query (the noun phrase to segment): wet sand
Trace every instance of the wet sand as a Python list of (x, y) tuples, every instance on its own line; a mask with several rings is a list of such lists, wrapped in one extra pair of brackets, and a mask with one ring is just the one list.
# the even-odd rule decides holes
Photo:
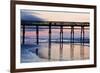
[[(51, 54), (50, 52), (51, 56), (51, 60), (50, 58), (51, 62), (53, 60), (59, 60), (57, 61), (62, 60), (72, 60), (71, 53), (72, 55), (71, 44), (63, 44), (62, 55), (62, 57), (60, 57), (61, 55), (60, 51), (60, 47), (59, 44), (53, 43), (52, 42), (51, 49)], [(78, 44), (74, 44), (73, 51), (73, 60), (78, 60), (85, 59), (89, 59), (89, 46), (86, 46), (86, 45), (82, 47), (82, 45)], [(48, 46), (47, 45), (49, 44), (45, 44), (45, 47), (43, 47), (40, 49), (39, 49), (38, 53), (40, 54), (38, 55), (40, 58), (47, 59), (49, 58), (48, 53)], [(81, 53), (85, 54), (84, 55), (82, 58)], [(42, 45), (43, 45), (43, 44), (42, 43)]]

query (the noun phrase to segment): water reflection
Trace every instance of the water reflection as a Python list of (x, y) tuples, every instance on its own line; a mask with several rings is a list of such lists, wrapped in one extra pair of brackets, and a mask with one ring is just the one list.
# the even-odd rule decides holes
[[(85, 28), (87, 29), (84, 28), (84, 40), (82, 40), (81, 33), (81, 28), (77, 27), (74, 27), (73, 33), (71, 27), (65, 27), (55, 26), (51, 26), (51, 28), (48, 26), (38, 26), (38, 33), (35, 32), (37, 31), (36, 26), (32, 27), (34, 26), (28, 26), (26, 27), (25, 28), (25, 41), (24, 45), (22, 41), (23, 39), (23, 29), (21, 29), (21, 45), (24, 46), (27, 44), (27, 48), (25, 46), (24, 49), (29, 49), (32, 48), (31, 51), (35, 50), (33, 51), (35, 52), (31, 52), (38, 56), (38, 61), (56, 61), (63, 60), (61, 61), (68, 60), (74, 60), (89, 59), (89, 49), (90, 51), (89, 46), (89, 29)], [(23, 53), (21, 55), (23, 60)], [(37, 33), (38, 35), (38, 39), (37, 38)], [(37, 39), (38, 41), (38, 45), (37, 43)], [(30, 47), (28, 46), (33, 45)], [(36, 59), (36, 55), (35, 58), (33, 59)], [(23, 49), (23, 47), (20, 48)], [(74, 35), (71, 35), (72, 34)]]

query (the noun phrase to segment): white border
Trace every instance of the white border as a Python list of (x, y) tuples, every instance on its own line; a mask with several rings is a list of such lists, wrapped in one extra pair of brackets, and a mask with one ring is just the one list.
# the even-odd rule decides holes
[[(64, 7), (57, 7), (43, 6), (28, 5), (16, 5), (16, 25), (15, 23), (16, 27), (16, 69), (31, 68), (47, 67), (60, 66), (67, 66), (80, 65), (93, 64), (94, 62), (94, 35), (93, 37), (94, 33), (94, 29), (93, 31), (94, 27), (94, 15), (93, 17), (94, 13), (93, 9), (78, 8), (74, 8)], [(20, 9), (24, 9), (37, 10), (42, 10), (40, 9), (45, 10), (49, 10), (60, 11), (58, 10), (62, 11), (66, 11), (81, 12), (89, 12), (90, 14), (90, 36), (91, 34), (90, 39), (90, 59), (88, 60), (84, 60), (80, 61), (82, 60), (74, 61), (70, 61), (56, 62), (39, 62), (35, 63), (37, 62), (29, 63), (20, 63), (20, 34), (19, 36), (20, 32)]]

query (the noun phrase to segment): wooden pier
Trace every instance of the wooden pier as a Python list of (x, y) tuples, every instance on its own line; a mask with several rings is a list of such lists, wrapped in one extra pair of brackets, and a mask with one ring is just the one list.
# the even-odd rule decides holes
[[(81, 42), (80, 43), (81, 47), (80, 54), (81, 58), (84, 59), (84, 41), (85, 31), (83, 30), (89, 29), (89, 23), (90, 22), (56, 22), (52, 21), (46, 22), (47, 21), (43, 22), (44, 21), (40, 22), (42, 21), (38, 22), (40, 21), (35, 22), (29, 21), (22, 21), (21, 24), (21, 26), (23, 30), (23, 37), (22, 44), (25, 44), (25, 27), (28, 26), (36, 26), (36, 44), (39, 45), (39, 26), (47, 26), (49, 31), (49, 33), (48, 31), (49, 35), (48, 39), (49, 37), (48, 42), (49, 40), (48, 45), (48, 60), (52, 59), (51, 58), (51, 42), (52, 44), (51, 39), (52, 33), (51, 35), (52, 31), (51, 30), (53, 29), (52, 26), (58, 26), (61, 28), (56, 28), (54, 29), (59, 29), (60, 31), (60, 35), (59, 33), (60, 39), (60, 60), (62, 60), (63, 48), (63, 29), (70, 29), (71, 30), (70, 35), (70, 39), (71, 41), (70, 42), (71, 46), (70, 44), (71, 50), (70, 48), (71, 51), (70, 56), (73, 61), (74, 53), (74, 36), (75, 32), (74, 34), (74, 29), (79, 29), (77, 28), (73, 28), (75, 27), (79, 27), (81, 28), (80, 32), (81, 31), (80, 35), (81, 33), (80, 37), (80, 41), (83, 41)], [(36, 53), (38, 56), (38, 47)], [(65, 27), (71, 27), (69, 28), (63, 28)], [(87, 27), (88, 27), (88, 28), (84, 28)]]

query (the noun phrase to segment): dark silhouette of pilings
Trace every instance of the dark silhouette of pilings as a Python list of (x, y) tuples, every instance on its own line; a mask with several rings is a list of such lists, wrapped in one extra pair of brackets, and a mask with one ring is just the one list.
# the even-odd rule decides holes
[[(64, 24), (65, 23), (59, 24), (57, 24), (53, 22), (54, 23), (50, 22), (49, 21), (48, 25), (43, 24), (41, 25), (36, 24), (38, 25), (33, 24), (35, 25), (31, 24), (22, 24), (23, 31), (22, 35), (23, 34), (22, 40), (23, 38), (22, 43), (23, 44), (25, 44), (25, 26), (36, 26), (36, 44), (39, 45), (39, 26), (48, 26), (49, 28), (49, 32), (48, 30), (49, 35), (48, 40), (49, 41), (48, 44), (48, 60), (51, 60), (51, 42), (52, 44), (51, 39), (52, 33), (51, 35), (52, 31), (52, 26), (58, 26), (61, 28), (57, 28), (54, 30), (59, 29), (60, 31), (60, 36), (59, 34), (60, 38), (60, 50), (59, 48), (60, 52), (60, 60), (62, 60), (63, 54), (63, 39), (64, 41), (63, 36), (63, 29), (66, 29), (62, 27), (66, 26), (71, 27), (70, 30), (71, 30), (70, 35), (70, 56), (72, 61), (74, 58), (74, 45), (75, 43), (74, 42), (75, 38), (74, 40), (75, 36), (74, 38), (75, 32), (74, 34), (75, 31), (74, 30), (75, 28), (73, 27), (77, 27), (76, 26), (81, 28), (80, 32), (81, 30), (80, 37), (80, 45), (81, 43), (80, 50), (80, 55), (81, 59), (84, 59), (84, 42), (85, 30), (84, 32), (85, 28), (83, 27), (89, 27), (89, 23), (85, 24), (87, 23), (82, 23), (80, 22), (79, 24), (79, 21), (77, 25), (77, 23), (73, 23), (69, 22)], [(36, 53), (38, 56), (38, 48), (36, 48)]]

